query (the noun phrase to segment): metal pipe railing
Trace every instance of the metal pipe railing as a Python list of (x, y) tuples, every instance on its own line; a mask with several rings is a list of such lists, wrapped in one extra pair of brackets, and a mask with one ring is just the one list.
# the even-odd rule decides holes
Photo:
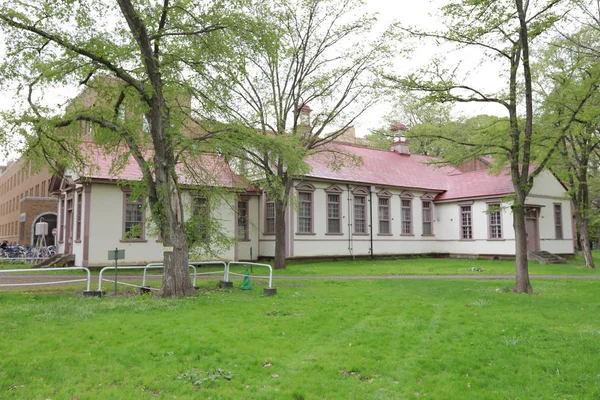
[(5, 273), (45, 273), (57, 271), (86, 271), (87, 275), (87, 279), (76, 279), (64, 281), (38, 282), (26, 283), (4, 284), (0, 284), (0, 287), (23, 286), (33, 286), (42, 285), (59, 284), (77, 282), (87, 282), (87, 291), (90, 291), (91, 281), (91, 275), (89, 269), (84, 267), (61, 267), (59, 268), (33, 269), (20, 269), (4, 270), (0, 270), (0, 274)]

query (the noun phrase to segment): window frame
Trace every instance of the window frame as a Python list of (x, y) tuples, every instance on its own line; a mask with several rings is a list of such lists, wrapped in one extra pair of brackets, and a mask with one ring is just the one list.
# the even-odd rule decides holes
[[(326, 235), (343, 235), (342, 222), (343, 215), (342, 208), (342, 195), (343, 191), (338, 187), (333, 185), (325, 189), (326, 211)], [(337, 206), (337, 218), (333, 217), (330, 217), (330, 206)], [(330, 222), (337, 220), (337, 231), (330, 231)], [(337, 196), (337, 201), (330, 201), (330, 196)]]
[[(244, 242), (246, 241), (250, 241), (249, 236), (249, 199), (245, 198), (241, 198), (237, 200), (236, 227), (237, 231), (236, 235), (237, 239)], [(240, 225), (240, 219), (242, 216), (240, 212), (243, 208), (244, 212), (242, 223)], [(240, 227), (242, 228), (241, 231), (244, 235), (240, 236)], [(239, 205), (244, 204), (244, 206), (242, 209)]]
[[(296, 234), (301, 235), (314, 235), (314, 195), (315, 187), (310, 184), (303, 183), (296, 186), (296, 189), (298, 197), (298, 208), (297, 225)], [(305, 224), (301, 224), (301, 222), (306, 222), (303, 220), (308, 220), (308, 231), (302, 230)], [(305, 216), (301, 215), (303, 209), (309, 212), (309, 216)], [(308, 200), (301, 200), (302, 195), (308, 195)], [(303, 203), (308, 203), (308, 208), (303, 208)]]
[[(409, 193), (402, 193), (400, 196), (400, 217), (401, 223), (400, 232), (401, 236), (414, 236), (413, 219), (413, 195)], [(408, 211), (408, 221), (405, 218), (405, 212), (406, 208)], [(407, 221), (408, 223), (408, 232), (405, 231), (405, 225)], [(405, 202), (408, 202), (408, 207), (405, 206)]]
[(83, 201), (83, 190), (77, 190), (76, 193), (77, 198), (76, 205), (76, 212), (77, 214), (76, 219), (76, 223), (75, 242), (81, 242), (82, 230), (82, 223)]
[[(378, 205), (377, 213), (378, 223), (378, 236), (389, 236), (393, 235), (392, 231), (391, 200), (392, 196), (390, 192), (386, 190), (383, 190), (377, 193)], [(386, 222), (388, 227), (388, 232), (382, 232), (382, 222)], [(382, 216), (382, 208), (380, 207), (385, 207), (387, 211), (387, 218), (383, 219)], [(385, 206), (382, 206), (381, 201), (386, 199), (387, 203)]]
[(558, 240), (564, 240), (564, 233), (562, 217), (562, 203), (553, 203), (554, 228), (555, 232), (555, 239)]
[[(357, 188), (352, 191), (353, 197), (353, 210), (352, 208), (353, 216), (353, 226), (352, 230), (354, 235), (369, 235), (368, 212), (367, 213), (368, 197), (369, 193), (367, 189), (363, 188)], [(356, 199), (361, 198), (364, 204), (358, 206), (362, 206), (363, 219), (362, 219), (364, 231), (360, 232), (356, 230), (357, 225), (358, 227), (356, 212), (357, 208)]]
[[(145, 215), (145, 200), (143, 196), (138, 197), (135, 201), (128, 201), (132, 194), (132, 190), (123, 190), (123, 202), (122, 225), (122, 233), (121, 242), (146, 242), (146, 238)], [(141, 215), (140, 228), (140, 237), (127, 237), (127, 209), (128, 205), (139, 205), (141, 208), (140, 217)]]
[[(488, 240), (504, 240), (504, 232), (502, 220), (502, 211), (500, 202), (487, 202), (487, 208), (488, 220), (487, 218), (488, 226)], [(494, 227), (498, 228), (500, 233), (499, 233), (498, 237), (494, 237)], [(498, 222), (494, 224), (493, 221), (494, 217), (497, 213)], [(497, 207), (496, 211), (492, 212), (489, 210), (493, 207)]]
[[(473, 219), (473, 202), (465, 202), (463, 203), (459, 203), (459, 240), (466, 241), (470, 241), (474, 240)], [(467, 225), (464, 224), (464, 215), (468, 215), (469, 220), (469, 224)], [(465, 227), (469, 228), (469, 237), (465, 237)], [(464, 210), (468, 207), (469, 208), (468, 212)]]
[[(199, 210), (204, 209), (205, 214), (207, 219), (211, 219), (211, 210), (209, 201), (207, 197), (200, 195), (192, 195), (191, 201), (192, 203), (192, 217), (193, 217), (199, 214)], [(209, 232), (202, 232), (203, 228), (203, 225), (199, 225), (198, 229), (201, 239), (206, 240), (209, 238)], [(203, 205), (199, 205), (199, 200), (203, 200)]]
[[(264, 208), (264, 228), (263, 235), (275, 235), (276, 231), (276, 221), (275, 204), (275, 200), (265, 197)], [(272, 205), (272, 217), (269, 216), (269, 209)], [(270, 228), (271, 219), (272, 221), (272, 231), (268, 228)]]
[[(434, 204), (433, 202), (434, 196), (428, 194), (421, 197), (421, 206), (422, 215), (421, 213), (422, 232), (422, 236), (435, 236), (434, 225)], [(426, 213), (425, 212), (426, 209), (424, 205), (427, 203), (429, 204), (429, 208), (427, 208), (429, 215), (429, 221), (426, 221), (425, 218)], [(425, 234), (425, 224), (428, 223), (430, 228), (430, 232)]]

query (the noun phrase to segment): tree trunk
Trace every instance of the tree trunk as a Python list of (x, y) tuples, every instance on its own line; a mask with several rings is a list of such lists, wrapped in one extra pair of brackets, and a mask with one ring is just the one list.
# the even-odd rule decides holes
[(514, 291), (516, 293), (533, 293), (533, 292), (530, 282), (528, 270), (527, 243), (527, 237), (525, 221), (525, 216), (524, 197), (521, 202), (517, 199), (521, 196), (517, 196), (515, 203), (512, 208), (513, 212), (513, 223), (515, 234), (515, 240), (516, 250), (515, 254), (516, 262), (516, 273)]
[(286, 261), (286, 223), (285, 218), (286, 202), (280, 198), (275, 201), (275, 228), (276, 238), (275, 243), (274, 266), (275, 269), (284, 269)]
[(167, 168), (163, 167), (169, 163), (157, 163), (156, 174), (156, 185), (159, 189), (158, 204), (152, 205), (153, 209), (162, 211), (157, 213), (161, 227), (161, 234), (164, 246), (173, 248), (173, 252), (165, 252), (163, 260), (164, 269), (162, 287), (158, 294), (161, 297), (176, 297), (192, 295), (196, 292), (191, 282), (189, 271), (189, 258), (187, 240), (185, 230), (183, 208), (179, 188)]
[(188, 260), (188, 249), (186, 236), (182, 225), (177, 227), (173, 227), (169, 240), (165, 240), (165, 246), (173, 246), (173, 252), (164, 252), (163, 266), (164, 264), (163, 277), (163, 284), (161, 289), (158, 294), (161, 297), (176, 297), (193, 295), (197, 292), (192, 285), (189, 273)]
[(582, 218), (581, 213), (577, 211), (575, 212), (576, 224), (578, 227), (580, 239), (580, 246), (582, 247), (585, 261), (586, 265), (591, 268), (596, 268), (593, 260), (592, 253), (591, 244), (589, 234), (588, 223), (587, 218)]

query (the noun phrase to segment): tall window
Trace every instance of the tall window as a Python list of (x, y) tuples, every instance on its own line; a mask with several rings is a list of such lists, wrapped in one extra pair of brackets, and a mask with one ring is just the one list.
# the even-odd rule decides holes
[(502, 239), (502, 226), (501, 215), (500, 204), (489, 204), (488, 207), (489, 239)]
[(424, 200), (422, 203), (422, 213), (423, 235), (433, 235), (432, 216), (432, 201)]
[(240, 240), (249, 240), (249, 234), (248, 205), (248, 201), (244, 200), (240, 200), (238, 203), (237, 231), (237, 238)]
[(81, 240), (82, 218), (82, 192), (78, 190), (77, 195), (77, 208), (76, 213), (77, 211), (76, 230), (76, 240), (79, 241)]
[(275, 204), (273, 200), (267, 199), (265, 207), (265, 234), (275, 234)]
[(378, 207), (379, 229), (379, 234), (390, 234), (390, 225), (389, 202), (390, 198), (378, 198)]
[(124, 232), (123, 239), (128, 240), (143, 239), (144, 235), (144, 230), (143, 207), (144, 205), (142, 197), (133, 197), (131, 193), (125, 193), (126, 198), (125, 201), (125, 209)]
[(405, 198), (401, 198), (401, 234), (412, 234), (412, 199), (408, 197), (403, 197)]
[(472, 224), (472, 208), (469, 204), (465, 206), (460, 206), (461, 214), (461, 239), (473, 239)]
[(327, 233), (341, 233), (340, 205), (340, 194), (327, 194)]
[(209, 205), (207, 199), (202, 197), (193, 197), (193, 216), (198, 222), (197, 228), (201, 238), (204, 239), (208, 239), (210, 213), (209, 212)]
[(556, 239), (563, 239), (562, 217), (562, 205), (560, 204), (554, 204), (554, 209), (555, 231), (555, 235)]
[(60, 229), (58, 233), (58, 240), (61, 244), (64, 240), (65, 234), (65, 202), (63, 197), (61, 197), (59, 201), (60, 201), (59, 206), (60, 228)]
[(299, 224), (298, 228), (298, 232), (303, 233), (312, 233), (312, 193), (308, 192), (299, 192), (299, 203), (298, 220)]
[(358, 196), (354, 195), (354, 233), (364, 234), (367, 233), (366, 226), (366, 196)]

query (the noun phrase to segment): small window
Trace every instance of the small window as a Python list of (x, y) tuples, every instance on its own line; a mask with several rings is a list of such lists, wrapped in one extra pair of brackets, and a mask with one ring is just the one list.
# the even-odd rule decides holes
[(267, 199), (265, 206), (265, 234), (275, 234), (275, 202), (271, 199)]
[(488, 207), (489, 236), (490, 239), (502, 239), (503, 235), (502, 228), (502, 222), (500, 204), (489, 204)]
[(134, 198), (131, 193), (124, 193), (125, 197), (125, 206), (124, 223), (123, 240), (144, 240), (144, 211), (143, 213), (144, 203), (142, 197)]
[(354, 233), (363, 234), (367, 233), (366, 226), (366, 196), (358, 196), (354, 195)]
[(389, 202), (390, 198), (378, 198), (378, 206), (379, 228), (379, 234), (390, 234), (390, 225)]
[(77, 193), (77, 208), (76, 213), (77, 211), (76, 230), (76, 240), (79, 241), (81, 240), (82, 220), (82, 192), (80, 191), (78, 192)]
[(327, 233), (341, 233), (340, 205), (340, 194), (327, 194)]
[(209, 227), (209, 221), (210, 215), (209, 204), (207, 199), (203, 197), (193, 197), (193, 217), (198, 220), (198, 224), (197, 228), (201, 238), (204, 239), (208, 239)]
[(560, 204), (554, 204), (554, 209), (555, 231), (555, 238), (558, 239), (563, 239), (562, 215), (562, 205)]
[(312, 193), (308, 192), (299, 192), (299, 202), (298, 221), (299, 223), (298, 228), (298, 232), (303, 233), (312, 233)]
[(248, 207), (248, 201), (238, 201), (237, 229), (237, 238), (240, 240), (249, 240), (249, 232)]
[(432, 216), (432, 201), (427, 200), (422, 201), (422, 213), (423, 231), (423, 235), (433, 235)]
[(469, 204), (468, 206), (460, 206), (461, 214), (461, 239), (468, 240), (473, 239), (472, 222), (472, 208)]
[(401, 198), (401, 234), (412, 234), (412, 199), (408, 198)]

